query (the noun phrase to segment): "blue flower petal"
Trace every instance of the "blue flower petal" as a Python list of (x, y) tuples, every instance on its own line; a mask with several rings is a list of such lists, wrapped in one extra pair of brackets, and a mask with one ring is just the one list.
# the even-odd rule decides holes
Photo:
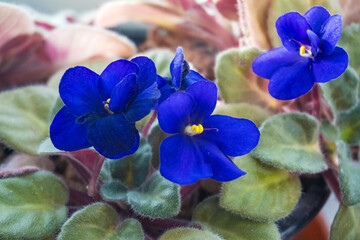
[(263, 78), (270, 79), (275, 72), (280, 68), (292, 65), (302, 59), (298, 51), (289, 51), (284, 47), (280, 47), (268, 51), (264, 53), (259, 56), (253, 61), (252, 66), (253, 72)]
[(180, 134), (176, 134), (167, 138), (161, 143), (160, 148), (160, 172), (162, 176), (171, 181), (175, 183), (182, 184), (191, 184), (202, 178), (208, 178), (213, 175), (211, 166), (205, 162), (203, 154), (198, 149), (192, 138), (188, 136)]
[(126, 106), (127, 103), (135, 98), (137, 93), (137, 89), (136, 78), (137, 78), (136, 74), (132, 73), (127, 75), (123, 79), (115, 88), (112, 93), (110, 102), (109, 103), (109, 109), (113, 112), (122, 112)]
[(183, 92), (177, 92), (172, 95), (162, 103), (159, 105), (158, 112), (158, 118), (159, 124), (162, 130), (168, 133), (173, 134), (178, 132), (183, 133), (186, 126), (189, 122), (190, 118), (189, 118), (191, 111), (196, 103), (192, 97), (188, 94)]
[(180, 88), (182, 79), (182, 70), (184, 59), (184, 57), (181, 46), (180, 48), (179, 46), (176, 51), (176, 52), (175, 56), (170, 65), (170, 70), (172, 78), (172, 86), (178, 89)]
[(138, 143), (137, 138), (139, 137), (139, 133), (135, 127), (135, 123), (131, 123), (127, 120), (123, 114), (114, 114), (98, 119), (94, 122), (89, 124), (87, 131), (87, 137), (89, 141), (95, 148), (98, 152), (106, 157), (111, 158), (120, 158), (126, 155), (132, 154), (138, 149), (134, 146)]
[(348, 65), (348, 57), (347, 53), (343, 49), (339, 47), (335, 47), (334, 51), (329, 55), (319, 54), (318, 55), (313, 63), (313, 70), (315, 81), (316, 82), (327, 82), (340, 76), (346, 69)]
[(127, 60), (121, 59), (120, 59), (108, 65), (106, 69), (102, 72), (101, 77), (101, 79), (99, 85), (100, 91), (102, 95), (105, 100), (111, 97), (112, 92), (113, 90), (120, 81), (127, 75), (132, 73), (136, 73), (136, 75), (139, 71), (139, 67), (134, 63)]
[(260, 133), (258, 129), (255, 124), (251, 121), (246, 119), (242, 119), (234, 118), (229, 116), (217, 115), (212, 115), (203, 122), (204, 131), (200, 136), (205, 139), (214, 143), (217, 144), (224, 154), (235, 157), (236, 156), (240, 156), (248, 153), (257, 146), (260, 137)]
[(330, 17), (324, 24), (321, 30), (320, 31), (320, 37), (321, 39), (320, 44), (320, 48), (324, 54), (330, 54), (334, 49), (338, 40), (340, 37), (342, 29), (342, 20), (341, 16), (337, 14)]
[(59, 90), (61, 98), (66, 106), (67, 106), (69, 111), (78, 116), (84, 115), (85, 114), (96, 110), (100, 111), (103, 107), (102, 103), (103, 99), (100, 94), (98, 88), (99, 79), (99, 75), (85, 67), (77, 66), (78, 67), (71, 68), (67, 70), (60, 81)]
[(192, 96), (196, 103), (193, 107), (190, 116), (190, 123), (194, 124), (198, 124), (203, 122), (207, 117), (209, 117), (214, 110), (216, 105), (217, 99), (217, 89), (216, 85), (212, 82), (208, 81), (202, 81), (192, 84), (186, 91), (186, 93)]
[(271, 78), (268, 88), (270, 94), (275, 98), (281, 100), (288, 100), (296, 98), (306, 93), (313, 87), (314, 83), (314, 77), (312, 72), (310, 69), (311, 64), (311, 60), (307, 58), (303, 57), (303, 60), (298, 62), (293, 65), (279, 69)]
[(150, 59), (146, 57), (142, 56), (133, 59), (130, 61), (136, 63), (140, 69), (137, 75), (138, 75), (138, 79), (137, 83), (139, 87), (138, 91), (141, 92), (151, 86), (156, 80), (156, 70), (154, 62)]
[(225, 181), (230, 181), (239, 178), (247, 173), (243, 171), (236, 166), (231, 159), (228, 158), (213, 142), (201, 141), (201, 143), (196, 145), (203, 155), (206, 162), (211, 165), (212, 170), (212, 174), (211, 178), (215, 180), (224, 182)]
[(129, 103), (127, 109), (125, 110), (125, 114), (127, 118), (130, 122), (134, 122), (138, 121), (143, 118), (150, 113), (150, 112), (158, 102), (158, 100), (160, 97), (160, 92), (157, 87), (157, 84), (154, 82), (151, 86), (139, 93), (133, 101)]
[(171, 86), (169, 85), (164, 85), (164, 86), (160, 88), (161, 96), (158, 101), (158, 104), (160, 104), (173, 94), (177, 91)]
[(320, 31), (322, 26), (325, 22), (330, 16), (330, 14), (324, 7), (318, 6), (314, 6), (305, 13), (304, 16), (307, 21), (311, 27), (313, 32), (318, 35)]
[(307, 33), (311, 43), (311, 49), (312, 53), (317, 53), (318, 48), (319, 46), (320, 40), (318, 36), (312, 31), (311, 30), (307, 30)]
[(73, 115), (65, 105), (57, 114), (54, 119), (50, 127), (50, 137), (55, 147), (61, 150), (68, 151), (73, 151), (90, 147), (91, 145), (87, 139), (86, 134), (87, 128), (87, 124), (76, 124), (76, 120), (77, 116)]
[(299, 43), (305, 44), (309, 44), (307, 33), (308, 28), (311, 30), (310, 26), (304, 17), (300, 14), (296, 12), (289, 12), (279, 17), (275, 24), (277, 29), (278, 34), (284, 46), (289, 50), (297, 51), (300, 47)]
[(190, 70), (188, 74), (186, 76), (181, 86), (181, 90), (185, 90), (189, 87), (196, 82), (201, 81), (209, 81), (200, 74), (193, 70)]
[(159, 89), (166, 85), (169, 85), (170, 81), (168, 77), (163, 77), (159, 75), (157, 75), (156, 80), (157, 85)]

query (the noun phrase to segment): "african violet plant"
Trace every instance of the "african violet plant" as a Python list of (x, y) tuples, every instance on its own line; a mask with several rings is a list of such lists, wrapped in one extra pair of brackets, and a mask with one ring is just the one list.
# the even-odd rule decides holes
[[(161, 25), (170, 30), (184, 30), (186, 10), (192, 9), (194, 13), (217, 24), (214, 29), (204, 26), (195, 14), (190, 16), (189, 37), (200, 29), (202, 39), (214, 38), (206, 42), (224, 50), (216, 56), (215, 82), (209, 80), (191, 67), (183, 53), (183, 48), (178, 47), (175, 54), (160, 50), (141, 53), (129, 60), (117, 59), (103, 67), (76, 66), (54, 75), (45, 86), (35, 85), (0, 92), (0, 138), (4, 145), (0, 175), (0, 239), (202, 239), (290, 239), (317, 214), (329, 195), (329, 186), (341, 203), (332, 226), (330, 239), (358, 239), (360, 235), (359, 146), (360, 137), (359, 118), (359, 69), (357, 59), (360, 25), (356, 22), (342, 30), (342, 17), (338, 14), (331, 14), (322, 6), (297, 5), (304, 14), (294, 11), (282, 14), (271, 27), (277, 30), (280, 41), (269, 33), (259, 31), (258, 35), (267, 37), (255, 40), (245, 34), (240, 40), (242, 47), (231, 48), (235, 35), (223, 22), (240, 18), (239, 26), (242, 33), (253, 33), (257, 21), (244, 25), (243, 20), (259, 20), (257, 14), (243, 16), (244, 11), (254, 8), (250, 3), (228, 1), (206, 2), (207, 7), (217, 11), (214, 18), (194, 0), (169, 1), (164, 5), (153, 2), (120, 3), (125, 9), (134, 8), (160, 13), (165, 9), (172, 26), (148, 18), (144, 21)], [(13, 46), (22, 36), (15, 35), (22, 31), (27, 39), (34, 35), (31, 25), (18, 25), (26, 30), (0, 33), (0, 76), (18, 76), (20, 85), (24, 83), (24, 75), (16, 75), (16, 58), (37, 53), (46, 55), (59, 48), (49, 40), (46, 46), (33, 45), (32, 40), (19, 48)], [(37, 81), (55, 71), (56, 53), (46, 67), (28, 70)], [(123, 56), (135, 48), (126, 38), (111, 38), (113, 48), (124, 49)], [(102, 8), (95, 24), (113, 21), (105, 11), (113, 11), (119, 3), (112, 3)], [(22, 11), (11, 5), (0, 5), (0, 11), (12, 12), (18, 21)], [(112, 33), (86, 26), (87, 31), (95, 31), (99, 39), (109, 39)], [(19, 72), (32, 64), (31, 57), (21, 61)], [(216, 36), (216, 30), (225, 33), (227, 41), (222, 43)], [(277, 47), (268, 51), (258, 50), (265, 45)], [(5, 26), (11, 17), (4, 19), (0, 17), (0, 26)], [(289, 7), (284, 2), (274, 0), (272, 7), (282, 3), (284, 8)], [(175, 12), (174, 7), (181, 2), (181, 11)], [(72, 63), (84, 58), (72, 56)], [(6, 84), (0, 86), (10, 86), (11, 82), (4, 80)], [(103, 45), (98, 53), (108, 49)], [(249, 46), (258, 41), (257, 48)], [(65, 56), (72, 55), (64, 49)]]

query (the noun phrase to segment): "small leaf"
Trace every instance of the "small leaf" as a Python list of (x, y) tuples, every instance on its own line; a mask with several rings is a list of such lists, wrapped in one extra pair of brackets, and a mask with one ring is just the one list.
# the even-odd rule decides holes
[(349, 66), (346, 71), (338, 78), (329, 82), (320, 85), (323, 92), (324, 97), (330, 106), (333, 112), (335, 113), (346, 110), (356, 105), (358, 101), (359, 77), (354, 69)]
[(281, 102), (273, 98), (263, 86), (267, 87), (268, 81), (259, 77), (253, 73), (251, 65), (254, 59), (262, 53), (259, 50), (254, 48), (245, 48), (241, 49), (233, 48), (220, 53), (217, 57), (216, 61), (215, 72), (218, 86), (222, 96), (227, 103), (234, 103), (245, 102), (253, 104), (257, 104), (263, 106), (268, 106), (275, 109)]
[(100, 193), (103, 199), (108, 201), (125, 200), (127, 199), (127, 193), (128, 189), (121, 181), (117, 180), (111, 180), (113, 181), (109, 181), (103, 184), (100, 189)]
[(358, 56), (360, 56), (360, 50), (358, 46), (359, 46), (360, 42), (360, 23), (354, 23), (349, 26), (343, 29), (341, 36), (338, 43), (339, 46), (344, 48), (347, 52), (349, 57), (349, 65), (354, 68), (357, 72), (359, 75), (360, 73), (360, 61)]
[(176, 228), (168, 231), (163, 234), (159, 239), (160, 240), (223, 240), (220, 237), (210, 232), (192, 228)]
[(180, 210), (180, 186), (169, 181), (164, 178), (157, 172), (153, 174), (151, 179), (144, 185), (140, 189), (128, 192), (128, 201), (132, 208), (138, 213), (144, 216), (155, 218), (165, 218), (174, 216), (178, 214)]
[(288, 172), (283, 170), (274, 168), (270, 166), (261, 164), (258, 160), (247, 155), (235, 158), (234, 161), (236, 165), (247, 173), (246, 175), (233, 181), (223, 183), (222, 193), (220, 199), (220, 206), (243, 217), (258, 221), (275, 221), (288, 215), (294, 208), (301, 194), (301, 186), (299, 177), (292, 175)]
[(219, 207), (219, 200), (217, 196), (215, 196), (207, 199), (202, 202), (198, 206), (194, 211), (193, 220), (201, 225), (204, 229), (215, 233), (221, 236), (225, 239), (238, 240), (260, 239), (273, 240), (280, 240), (280, 235), (278, 229), (274, 223), (262, 223), (244, 219), (237, 215), (235, 215)]
[(260, 140), (258, 146), (252, 151), (252, 155), (267, 164), (293, 172), (310, 173), (315, 173), (323, 171), (328, 168), (320, 152), (318, 141), (319, 131), (317, 120), (309, 115), (301, 113), (289, 113), (276, 115), (266, 120), (260, 128)]
[(49, 136), (49, 119), (52, 108), (55, 103), (57, 95), (56, 92), (48, 88), (41, 86), (31, 86), (9, 91), (5, 91), (0, 94), (0, 138), (2, 142), (14, 149), (24, 153), (36, 155), (39, 145)]
[(170, 64), (174, 58), (175, 54), (167, 49), (154, 49), (141, 53), (141, 56), (145, 56), (151, 59), (155, 63), (157, 74), (162, 76), (165, 77), (169, 77), (171, 76), (170, 71)]
[(358, 240), (360, 235), (360, 205), (348, 207), (342, 204), (341, 203), (339, 209), (331, 226), (330, 239), (331, 240)]
[(252, 121), (259, 127), (263, 121), (265, 121), (271, 114), (266, 110), (256, 105), (249, 104), (245, 103), (228, 103), (230, 104), (226, 104), (217, 106), (213, 114), (227, 115), (232, 117), (239, 118), (243, 118), (248, 119)]
[(360, 143), (360, 101), (356, 106), (340, 114), (338, 119), (341, 137), (341, 139), (350, 144), (356, 144)]
[(108, 205), (103, 203), (95, 203), (82, 209), (73, 214), (71, 218), (66, 221), (62, 228), (57, 240), (97, 240), (101, 239), (112, 240), (137, 240), (144, 239), (144, 235), (140, 223), (134, 219), (127, 219), (119, 223), (116, 211)]
[(348, 146), (342, 141), (338, 141), (337, 146), (339, 158), (339, 169), (340, 185), (343, 196), (343, 204), (349, 206), (354, 205), (360, 203), (360, 163), (352, 160), (352, 155)]
[(335, 141), (339, 140), (340, 136), (339, 129), (334, 125), (326, 120), (325, 120), (321, 122), (320, 130), (323, 135), (331, 141), (335, 142)]
[(41, 239), (52, 235), (62, 224), (66, 220), (67, 214), (67, 209), (65, 205), (68, 200), (68, 193), (64, 184), (56, 177), (52, 173), (45, 171), (39, 171), (25, 176), (0, 179), (0, 239)]
[(62, 152), (62, 151), (56, 148), (53, 144), (50, 138), (48, 136), (39, 146), (38, 150), (37, 151), (38, 154), (48, 154)]

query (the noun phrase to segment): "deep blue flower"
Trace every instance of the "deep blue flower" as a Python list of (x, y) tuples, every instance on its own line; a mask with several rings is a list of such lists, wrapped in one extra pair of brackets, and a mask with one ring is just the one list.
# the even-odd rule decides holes
[(137, 57), (130, 61), (126, 60), (119, 60), (112, 63), (104, 70), (100, 76), (87, 68), (79, 66), (67, 70), (61, 80), (59, 87), (60, 96), (65, 105), (56, 115), (50, 127), (50, 137), (55, 147), (61, 150), (69, 151), (73, 151), (86, 148), (93, 146), (99, 153), (109, 158), (119, 158), (134, 153), (137, 149), (139, 145), (139, 134), (135, 126), (135, 122), (141, 119), (148, 114), (155, 105), (160, 95), (156, 82), (156, 71), (154, 63), (149, 59), (145, 57)]
[(206, 81), (208, 80), (195, 71), (191, 70), (188, 63), (184, 58), (183, 52), (181, 47), (178, 47), (174, 58), (171, 63), (170, 68), (171, 78), (165, 77), (157, 76), (157, 83), (161, 93), (161, 96), (159, 100), (159, 104), (166, 100), (169, 96), (178, 91), (184, 91), (192, 84), (199, 81)]
[(283, 15), (276, 20), (276, 25), (277, 31), (284, 46), (269, 51), (256, 58), (252, 66), (255, 73), (264, 78), (271, 79), (268, 88), (271, 95), (275, 98), (282, 100), (287, 100), (296, 98), (308, 92), (313, 86), (315, 82), (322, 83), (327, 82), (340, 76), (346, 69), (348, 65), (348, 54), (341, 48), (335, 46), (342, 32), (342, 20), (340, 15), (335, 15), (331, 16), (325, 8), (317, 6), (307, 11), (303, 16), (296, 12), (290, 12)]
[(215, 84), (209, 81), (201, 81), (191, 85), (185, 92), (178, 92), (172, 95), (159, 106), (158, 113), (159, 124), (163, 131), (170, 134), (176, 134), (167, 138), (161, 143), (160, 150), (160, 172), (164, 177), (173, 182), (180, 184), (191, 184), (202, 178), (211, 178), (218, 181), (229, 181), (237, 178), (245, 174), (230, 160), (228, 156), (238, 156), (249, 153), (257, 144), (260, 136), (259, 131), (255, 124), (249, 120), (220, 115), (214, 115), (210, 116), (215, 107), (217, 99), (217, 88)]

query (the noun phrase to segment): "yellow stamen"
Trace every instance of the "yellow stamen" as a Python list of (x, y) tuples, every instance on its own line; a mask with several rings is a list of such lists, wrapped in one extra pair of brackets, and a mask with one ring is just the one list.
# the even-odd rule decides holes
[(305, 53), (305, 46), (301, 46), (300, 49), (300, 55), (304, 55)]
[(202, 125), (200, 124), (196, 125), (189, 126), (191, 125), (186, 126), (185, 131), (186, 134), (192, 136), (197, 134), (201, 134), (202, 133), (204, 129)]
[(305, 46), (301, 46), (299, 52), (300, 52), (300, 56), (305, 57), (311, 57), (312, 55), (312, 54), (311, 50), (307, 49), (306, 48)]
[(106, 101), (106, 103), (104, 105), (105, 110), (109, 113), (112, 114), (114, 113), (109, 109), (109, 103), (111, 99), (109, 97)]

